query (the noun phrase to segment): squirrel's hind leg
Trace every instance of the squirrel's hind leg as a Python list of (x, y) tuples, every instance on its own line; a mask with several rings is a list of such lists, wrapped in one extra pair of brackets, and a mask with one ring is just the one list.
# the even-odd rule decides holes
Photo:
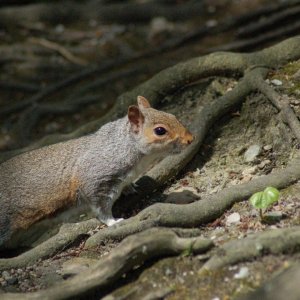
[(103, 195), (98, 195), (94, 201), (92, 201), (92, 210), (95, 212), (98, 219), (100, 221), (108, 226), (111, 226), (123, 220), (123, 218), (120, 218), (116, 219), (113, 217), (112, 210), (113, 205), (115, 201), (112, 199), (111, 195), (105, 195), (101, 194)]
[(89, 189), (87, 193), (83, 188), (81, 191), (81, 195), (88, 199), (92, 209), (96, 216), (100, 221), (108, 226), (111, 226), (123, 220), (123, 218), (115, 219), (112, 214), (112, 208), (115, 201), (121, 194), (121, 180), (111, 180), (104, 183), (106, 184), (102, 184), (96, 185), (96, 189)]
[(110, 205), (103, 207), (103, 205), (100, 206), (92, 208), (96, 213), (98, 220), (107, 225), (107, 226), (111, 226), (125, 219), (121, 218), (115, 219), (112, 214), (112, 206)]

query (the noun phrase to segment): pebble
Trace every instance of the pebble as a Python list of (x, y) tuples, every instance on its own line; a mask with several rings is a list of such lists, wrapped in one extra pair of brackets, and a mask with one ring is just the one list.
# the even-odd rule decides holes
[(244, 160), (247, 162), (253, 162), (258, 155), (260, 154), (261, 150), (261, 146), (256, 144), (252, 145), (246, 150), (246, 151), (244, 155)]
[(270, 164), (272, 162), (269, 160), (265, 160), (261, 162), (258, 166), (259, 169), (263, 169), (266, 165)]
[(283, 217), (283, 213), (280, 211), (270, 211), (272, 212), (265, 213), (264, 216), (264, 220), (268, 222), (275, 223), (280, 221)]
[(249, 268), (247, 267), (241, 267), (239, 271), (237, 272), (239, 273), (234, 274), (234, 278), (237, 279), (243, 279), (249, 276)]
[(173, 274), (172, 270), (170, 268), (166, 268), (165, 273), (166, 276), (169, 276)]
[(250, 167), (243, 170), (242, 173), (243, 176), (248, 175), (253, 175), (257, 173), (257, 168), (258, 170), (257, 166), (252, 166), (254, 167)]
[(2, 274), (3, 281), (1, 281), (1, 285), (4, 286), (8, 285), (12, 285), (18, 282), (18, 281), (17, 277), (13, 276), (7, 271), (3, 271)]
[(268, 151), (272, 150), (273, 146), (269, 144), (270, 145), (266, 145), (262, 148), (266, 151)]
[(272, 81), (271, 79), (271, 83), (276, 86), (281, 86), (282, 85), (282, 81), (277, 79), (273, 79)]
[(235, 212), (231, 214), (226, 218), (226, 225), (229, 225), (234, 224), (240, 222), (240, 214), (236, 212)]
[(298, 105), (300, 104), (300, 100), (292, 99), (290, 102), (291, 104)]

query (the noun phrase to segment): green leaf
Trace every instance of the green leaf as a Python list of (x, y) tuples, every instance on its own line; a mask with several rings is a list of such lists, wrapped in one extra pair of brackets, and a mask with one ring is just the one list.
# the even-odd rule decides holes
[(280, 192), (277, 189), (273, 187), (268, 187), (263, 191), (264, 195), (264, 204), (265, 208), (266, 208), (270, 206), (274, 203), (278, 201)]
[(252, 205), (256, 208), (258, 209), (262, 208), (262, 202), (263, 196), (263, 192), (258, 192), (254, 194), (253, 194), (249, 200)]
[(249, 200), (250, 202), (255, 208), (260, 209), (264, 209), (270, 206), (278, 200), (279, 196), (279, 192), (276, 188), (272, 187), (268, 187), (262, 192), (258, 192), (252, 195), (250, 199)]

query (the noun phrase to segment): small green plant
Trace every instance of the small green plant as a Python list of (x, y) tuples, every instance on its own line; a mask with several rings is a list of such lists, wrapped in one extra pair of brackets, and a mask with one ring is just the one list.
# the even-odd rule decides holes
[(276, 202), (278, 201), (280, 192), (275, 188), (273, 187), (267, 187), (264, 191), (258, 192), (252, 195), (250, 199), (249, 200), (252, 205), (257, 209), (259, 210), (259, 214), (262, 221), (264, 217), (263, 212), (263, 210), (264, 210), (271, 206)]

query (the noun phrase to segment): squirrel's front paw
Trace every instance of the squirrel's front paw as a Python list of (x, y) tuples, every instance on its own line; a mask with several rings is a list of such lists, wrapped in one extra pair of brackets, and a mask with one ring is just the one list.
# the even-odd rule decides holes
[(105, 222), (107, 226), (111, 226), (115, 224), (121, 222), (119, 221), (125, 220), (123, 218), (120, 218), (116, 219), (110, 219)]

